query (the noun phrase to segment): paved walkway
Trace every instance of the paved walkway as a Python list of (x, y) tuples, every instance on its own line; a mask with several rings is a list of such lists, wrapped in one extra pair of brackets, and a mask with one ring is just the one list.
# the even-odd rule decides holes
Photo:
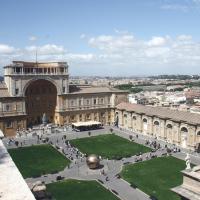
[[(179, 146), (175, 146), (167, 142), (157, 139), (156, 140), (152, 137), (151, 136), (138, 134), (134, 132), (127, 130), (121, 130), (118, 128), (112, 127), (115, 133), (120, 136), (129, 139), (130, 134), (131, 135), (133, 135), (133, 138), (135, 142), (141, 144), (145, 145), (146, 140), (150, 140), (155, 141), (161, 144), (161, 145), (163, 148), (166, 144), (169, 148), (173, 148), (175, 147), (180, 148), (181, 151), (182, 152), (172, 153), (173, 156), (182, 160), (184, 160), (186, 156), (186, 153), (189, 153), (190, 155), (191, 162), (196, 165), (200, 165), (200, 154), (195, 152), (189, 151), (191, 150), (181, 148)], [(135, 136), (138, 135), (138, 138)]]
[[(65, 179), (92, 180), (99, 180), (102, 185), (112, 191), (114, 190), (122, 200), (145, 200), (150, 199), (148, 195), (138, 189), (135, 189), (130, 186), (130, 184), (122, 179), (117, 178), (116, 175), (119, 174), (123, 166), (130, 163), (135, 163), (135, 158), (138, 156), (133, 156), (128, 158), (124, 158), (120, 161), (110, 160), (102, 160), (101, 163), (104, 167), (101, 169), (95, 170), (91, 170), (87, 168), (86, 162), (86, 158), (82, 156), (81, 152), (77, 153), (77, 149), (73, 148), (69, 145), (65, 145), (65, 139), (69, 140), (79, 138), (90, 137), (87, 132), (74, 132), (69, 130), (64, 132), (61, 129), (59, 133), (49, 134), (41, 134), (39, 137), (30, 135), (17, 138), (16, 141), (18, 141), (20, 146), (29, 146), (35, 144), (39, 144), (43, 143), (43, 139), (48, 137), (51, 144), (55, 147), (59, 147), (59, 151), (64, 154), (67, 158), (72, 160), (70, 166), (56, 174), (49, 174), (36, 178), (26, 178), (27, 183), (33, 183), (39, 180), (44, 181), (46, 184), (58, 181), (57, 180), (57, 176), (61, 176)], [(133, 135), (133, 140), (137, 143), (145, 145), (146, 140), (155, 140), (151, 137), (138, 135), (140, 137), (136, 137), (137, 134), (127, 130), (121, 130), (117, 128), (112, 127), (115, 134), (127, 139), (129, 139), (129, 135)], [(105, 127), (105, 129), (90, 131), (92, 136), (106, 134), (110, 133), (110, 127)], [(198, 154), (191, 154), (191, 161), (195, 164), (200, 164), (200, 158)], [(9, 139), (4, 139), (4, 142), (7, 148), (15, 148), (17, 147), (14, 142), (9, 143)], [(162, 154), (166, 153), (166, 148), (162, 148), (151, 154), (158, 156), (162, 156)], [(172, 155), (178, 158), (183, 159), (186, 157), (184, 150), (183, 152), (175, 153)], [(145, 161), (149, 156), (149, 153), (145, 153), (138, 157)], [(171, 145), (162, 141), (157, 140), (163, 147), (167, 144), (167, 145), (173, 147)], [(102, 174), (102, 170), (104, 170), (105, 174)]]
[[(102, 160), (101, 163), (104, 166), (103, 169), (95, 170), (91, 170), (87, 167), (85, 158), (77, 158), (76, 150), (73, 151), (73, 148), (67, 147), (63, 139), (58, 139), (60, 140), (56, 140), (56, 145), (60, 147), (60, 151), (65, 154), (67, 158), (73, 158), (72, 165), (71, 163), (70, 168), (67, 167), (62, 171), (56, 174), (51, 174), (45, 175), (41, 177), (35, 178), (30, 178), (26, 179), (27, 183), (33, 183), (39, 180), (43, 181), (47, 184), (49, 183), (56, 182), (57, 176), (61, 176), (65, 179), (91, 180), (100, 180), (100, 183), (106, 188), (113, 192), (113, 190), (117, 193), (120, 198), (124, 200), (131, 200), (136, 199), (145, 200), (150, 199), (148, 195), (138, 189), (132, 188), (129, 183), (128, 183), (122, 179), (118, 179), (116, 175), (120, 173), (124, 165), (130, 163), (135, 163), (135, 158), (138, 157), (142, 158), (142, 160), (146, 160), (147, 156), (151, 153), (145, 153), (140, 156), (133, 156), (128, 158), (124, 158), (120, 161), (110, 160)], [(166, 150), (159, 150), (153, 154), (157, 156), (162, 156), (163, 153), (166, 153)], [(105, 174), (101, 174), (102, 170), (104, 170)], [(102, 134), (99, 131), (98, 134)], [(50, 140), (52, 143), (52, 138)]]

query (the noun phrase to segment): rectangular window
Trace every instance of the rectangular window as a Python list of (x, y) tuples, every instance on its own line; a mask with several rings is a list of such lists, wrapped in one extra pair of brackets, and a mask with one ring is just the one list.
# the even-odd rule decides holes
[(10, 105), (7, 104), (5, 108), (6, 111), (10, 111)]
[(6, 122), (6, 128), (12, 128), (12, 120), (11, 122), (10, 120)]
[(101, 117), (104, 117), (105, 115), (105, 113), (101, 113)]
[(75, 120), (75, 116), (73, 114), (71, 117), (71, 121), (74, 121)]
[(94, 106), (96, 103), (96, 99), (94, 99)]
[(19, 89), (17, 87), (15, 90), (15, 95), (18, 95), (19, 93)]
[(63, 85), (63, 93), (65, 93), (65, 87)]

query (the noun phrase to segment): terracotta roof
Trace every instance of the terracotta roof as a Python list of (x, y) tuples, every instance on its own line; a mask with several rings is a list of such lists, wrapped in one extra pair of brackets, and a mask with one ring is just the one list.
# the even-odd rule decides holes
[(187, 98), (191, 98), (200, 97), (200, 91), (198, 90), (199, 91), (192, 90), (191, 91), (187, 91), (185, 94)]
[(123, 91), (115, 88), (103, 87), (94, 87), (90, 86), (90, 87), (73, 86), (73, 89), (71, 89), (70, 94), (79, 94), (94, 93), (119, 93), (117, 92), (122, 93), (126, 93), (126, 91)]
[(150, 116), (156, 116), (162, 118), (168, 118), (172, 120), (179, 121), (181, 121), (193, 124), (199, 124), (200, 126), (200, 115), (198, 114), (187, 112), (182, 111), (172, 110), (166, 108), (158, 107), (153, 107), (136, 104), (132, 104), (123, 102), (117, 105), (116, 108), (120, 110), (132, 111), (140, 114), (143, 113)]

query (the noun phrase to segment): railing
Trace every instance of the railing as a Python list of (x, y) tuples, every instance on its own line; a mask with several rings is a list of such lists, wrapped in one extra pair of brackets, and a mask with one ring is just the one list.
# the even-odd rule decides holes
[(68, 75), (68, 73), (66, 72), (54, 72), (56, 73), (50, 72), (44, 72), (46, 73), (42, 72), (12, 72), (10, 73), (5, 73), (5, 75), (32, 75), (30, 76), (35, 75)]
[(56, 109), (56, 112), (63, 112), (68, 111), (83, 110), (94, 109), (109, 108), (112, 106), (108, 105), (99, 105), (93, 106), (87, 105), (85, 106), (71, 106), (67, 108), (60, 109)]
[(95, 104), (92, 105), (88, 104), (90, 105), (87, 104), (85, 105), (78, 105), (70, 106), (69, 104), (68, 109), (72, 108), (71, 109), (77, 108), (75, 109), (86, 109), (90, 108), (88, 109), (93, 108), (110, 108), (111, 106), (111, 104), (105, 104), (107, 105), (103, 104), (97, 104), (93, 105)]
[(26, 113), (22, 111), (0, 111), (0, 117), (12, 116), (19, 115), (25, 115)]

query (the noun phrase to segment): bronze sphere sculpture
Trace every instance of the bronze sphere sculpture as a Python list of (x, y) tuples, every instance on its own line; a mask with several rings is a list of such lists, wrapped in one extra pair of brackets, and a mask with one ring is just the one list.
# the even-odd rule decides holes
[(92, 169), (97, 169), (100, 165), (100, 160), (98, 156), (94, 154), (92, 154), (88, 156), (86, 160), (86, 162), (89, 168)]

